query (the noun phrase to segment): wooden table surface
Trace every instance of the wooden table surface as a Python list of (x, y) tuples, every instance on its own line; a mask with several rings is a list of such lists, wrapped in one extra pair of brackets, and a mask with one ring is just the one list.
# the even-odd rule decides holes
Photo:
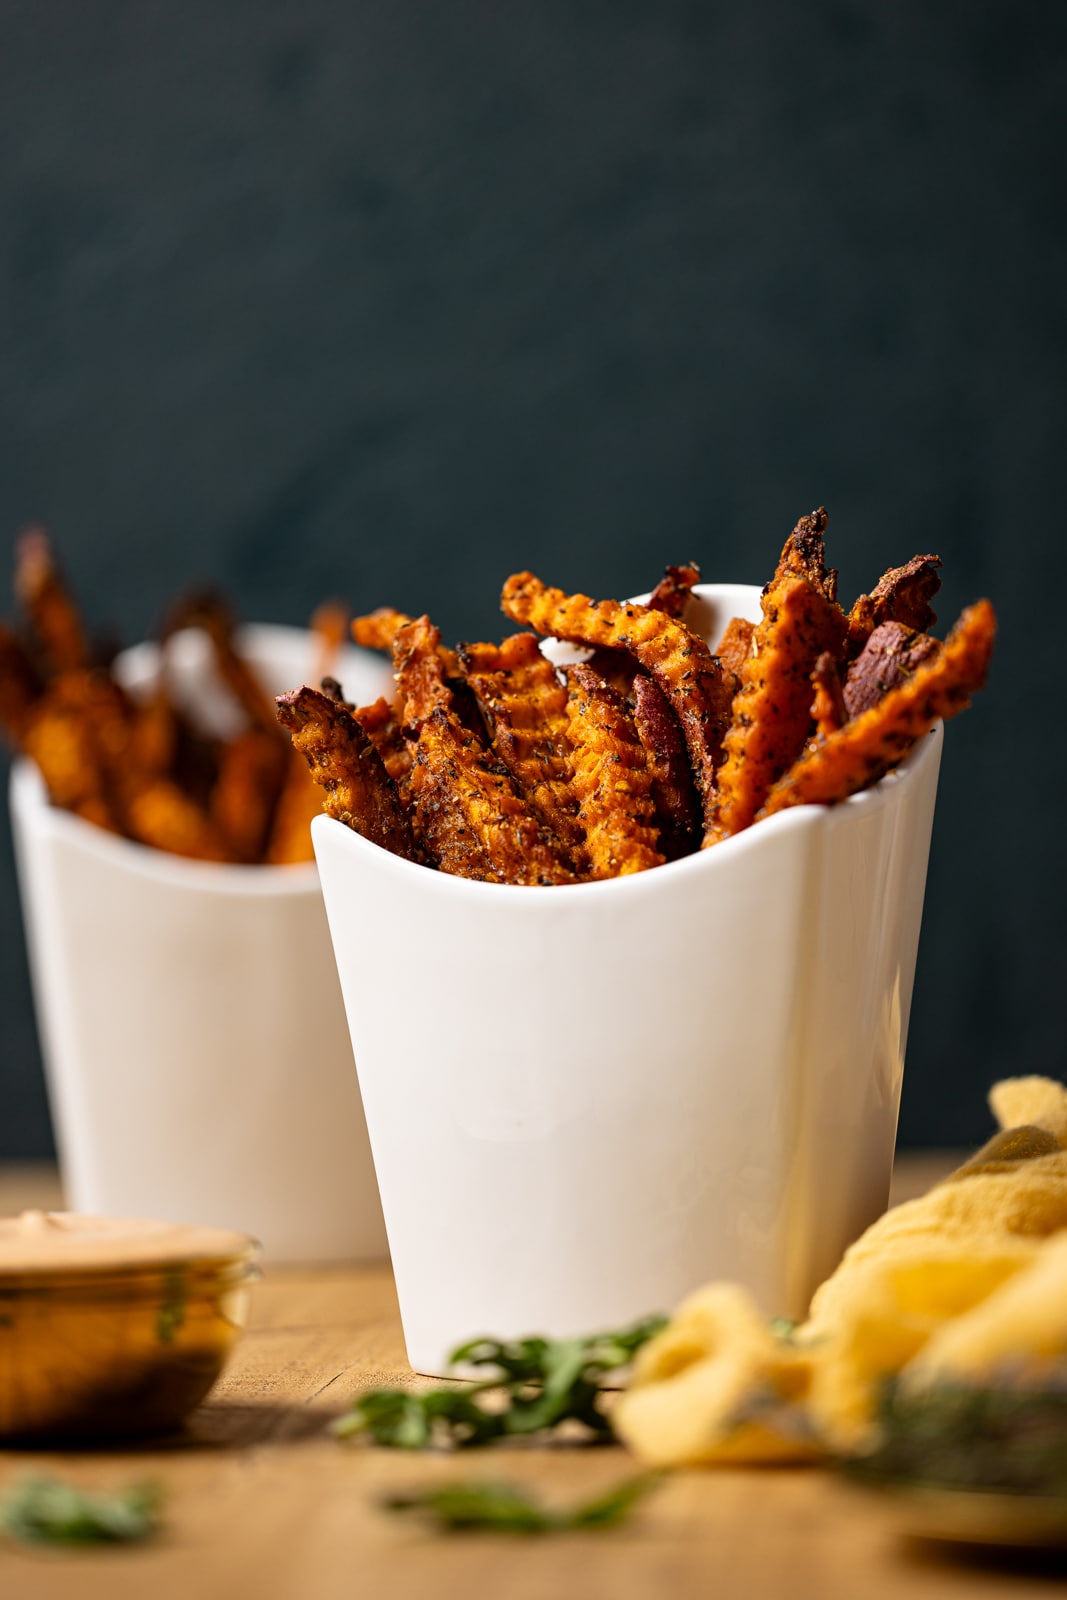
[[(145, 1546), (69, 1553), (0, 1544), (0, 1595), (6, 1600), (178, 1600), (356, 1600), (360, 1597), (527, 1600), (709, 1596), (717, 1600), (769, 1596), (792, 1600), (922, 1600), (1064, 1592), (1063, 1577), (963, 1561), (905, 1538), (894, 1512), (820, 1469), (689, 1470), (671, 1475), (624, 1525), (603, 1532), (532, 1537), (434, 1534), (383, 1511), (377, 1503), (386, 1491), (471, 1476), (507, 1477), (563, 1504), (574, 1503), (632, 1474), (633, 1463), (621, 1449), (533, 1448), (459, 1455), (420, 1455), (340, 1445), (324, 1432), (328, 1423), (367, 1384), (413, 1379), (406, 1365), (391, 1274), (385, 1267), (271, 1271), (256, 1288), (251, 1324), (220, 1383), (173, 1442), (94, 1452), (0, 1452), (0, 1492), (29, 1471), (44, 1471), (95, 1489), (151, 1477), (165, 1492), (165, 1531)], [(51, 1170), (0, 1166), (0, 1213), (59, 1202)], [(896, 1197), (919, 1191), (947, 1167), (946, 1156), (904, 1159), (898, 1166)]]

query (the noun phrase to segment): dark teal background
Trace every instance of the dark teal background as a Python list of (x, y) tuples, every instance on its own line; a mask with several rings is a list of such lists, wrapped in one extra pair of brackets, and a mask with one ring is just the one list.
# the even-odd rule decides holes
[[(901, 1126), (906, 1142), (957, 1143), (985, 1136), (984, 1089), (1003, 1073), (1064, 1070), (1062, 506), (1065, 420), (1067, 7), (862, 0), (792, 4), (474, 3), (226, 0), (210, 5), (7, 0), (0, 31), (0, 530), (44, 519), (93, 618), (139, 638), (193, 578), (227, 586), (248, 618), (301, 622), (324, 594), (432, 612), (450, 638), (496, 632), (499, 584), (517, 566), (598, 594), (647, 589), (666, 562), (697, 558), (707, 577), (762, 582), (796, 516), (825, 501), (845, 599), (918, 550), (944, 555), (943, 623), (981, 592), (994, 598), (1003, 627), (990, 689), (947, 736)], [(7, 842), (0, 909), (0, 1155), (42, 1153), (50, 1142)], [(550, 1032), (551, 995), (536, 997)]]

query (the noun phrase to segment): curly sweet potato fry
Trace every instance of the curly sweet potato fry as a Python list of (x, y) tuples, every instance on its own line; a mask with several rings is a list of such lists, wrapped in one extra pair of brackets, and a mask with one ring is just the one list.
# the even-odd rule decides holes
[(872, 707), (809, 748), (771, 790), (759, 815), (766, 818), (794, 804), (835, 804), (870, 784), (899, 762), (917, 740), (939, 719), (947, 719), (965, 708), (973, 694), (985, 683), (997, 626), (991, 602), (982, 599), (964, 612), (941, 649), (920, 665), (902, 684), (892, 689)]
[(532, 633), (517, 633), (498, 645), (459, 645), (458, 654), (496, 752), (531, 805), (560, 842), (572, 850), (581, 850), (585, 834), (577, 815), (577, 802), (572, 790), (567, 711), (567, 691)]
[(426, 854), (443, 872), (494, 882), (528, 885), (560, 884), (576, 881), (559, 845), (551, 839), (516, 788), (506, 768), (487, 753), (478, 740), (443, 706), (434, 709), (421, 727), (410, 779), (415, 835)]
[(649, 607), (610, 600), (596, 601), (546, 586), (530, 572), (512, 575), (504, 586), (501, 604), (507, 616), (544, 634), (587, 646), (627, 651), (654, 678), (668, 698), (682, 729), (695, 778), (705, 809), (710, 807), (723, 738), (729, 719), (734, 680), (728, 680), (703, 639), (679, 621)]
[(369, 736), (347, 709), (320, 692), (305, 686), (277, 697), (278, 718), (305, 759), (316, 783), (325, 791), (323, 807), (326, 812), (373, 842), (413, 862), (419, 859), (411, 829), (398, 799), (396, 788)]
[(732, 722), (724, 742), (725, 758), (718, 775), (718, 796), (712, 826), (705, 832), (705, 847), (749, 827), (774, 783), (801, 753), (811, 725), (812, 671), (824, 651), (836, 658), (842, 650), (847, 626), (842, 611), (809, 578), (786, 565), (763, 593), (763, 618), (754, 637), (754, 652), (744, 663), (739, 690), (734, 700)]
[(651, 772), (645, 750), (622, 699), (587, 666), (579, 664), (568, 668), (568, 714), (572, 749), (573, 785), (579, 804), (579, 816), (585, 830), (586, 850), (594, 879), (628, 875), (662, 864), (665, 858), (658, 848)]

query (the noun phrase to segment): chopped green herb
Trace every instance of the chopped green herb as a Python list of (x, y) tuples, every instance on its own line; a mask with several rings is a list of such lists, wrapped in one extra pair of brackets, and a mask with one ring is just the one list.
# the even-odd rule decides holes
[(526, 1490), (504, 1482), (474, 1480), (455, 1483), (441, 1487), (391, 1495), (383, 1503), (388, 1510), (418, 1513), (445, 1531), (492, 1531), (522, 1534), (537, 1534), (609, 1527), (621, 1521), (660, 1480), (656, 1474), (644, 1474), (627, 1479), (604, 1494), (567, 1510), (546, 1508)]
[(484, 1446), (506, 1438), (552, 1430), (569, 1421), (582, 1425), (595, 1442), (610, 1442), (614, 1437), (609, 1418), (600, 1407), (604, 1377), (628, 1365), (642, 1345), (665, 1325), (665, 1317), (649, 1317), (626, 1329), (582, 1339), (549, 1340), (539, 1337), (504, 1342), (482, 1337), (455, 1349), (449, 1363), (487, 1369), (490, 1375), (483, 1381), (422, 1392), (386, 1387), (368, 1390), (357, 1398), (349, 1412), (332, 1426), (339, 1438), (366, 1435), (379, 1445), (417, 1450), (440, 1442), (463, 1448)]
[(29, 1543), (77, 1546), (141, 1541), (156, 1531), (159, 1524), (160, 1491), (152, 1484), (140, 1484), (112, 1493), (91, 1493), (49, 1477), (36, 1476), (23, 1479), (0, 1498), (0, 1528), (11, 1538)]

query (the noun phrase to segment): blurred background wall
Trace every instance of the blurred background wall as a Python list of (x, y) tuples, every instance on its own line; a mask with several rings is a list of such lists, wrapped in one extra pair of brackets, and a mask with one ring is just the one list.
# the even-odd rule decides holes
[[(984, 1089), (1004, 1073), (1064, 1070), (1060, 990), (1064, 966), (1062, 626), (1058, 605), (1065, 419), (1067, 8), (1041, 4), (759, 0), (748, 6), (584, 0), (521, 6), (462, 0), (222, 0), (208, 7), (163, 0), (6, 0), (0, 32), (0, 547), (29, 519), (46, 521), (90, 618), (137, 639), (193, 580), (225, 585), (246, 617), (301, 623), (324, 595), (433, 613), (448, 638), (497, 633), (499, 584), (517, 566), (598, 595), (645, 590), (668, 561), (699, 560), (706, 577), (764, 582), (796, 517), (825, 502), (845, 601), (916, 551), (944, 556), (943, 625), (980, 592), (996, 601), (1002, 629), (990, 688), (947, 737), (902, 1112), (904, 1142), (954, 1144), (985, 1137)], [(0, 1156), (45, 1154), (51, 1147), (7, 832), (0, 842)]]

